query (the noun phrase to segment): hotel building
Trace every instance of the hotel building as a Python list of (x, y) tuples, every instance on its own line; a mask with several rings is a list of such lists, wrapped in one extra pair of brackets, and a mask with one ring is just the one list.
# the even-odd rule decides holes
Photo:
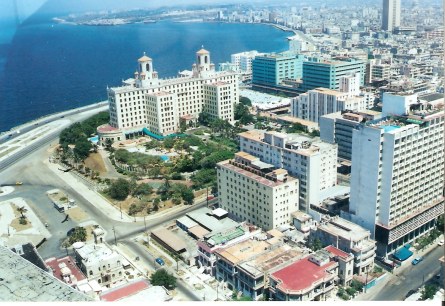
[(377, 254), (383, 256), (410, 242), (429, 231), (433, 227), (438, 216), (444, 213), (444, 139), (443, 135), (444, 127), (444, 114), (443, 109), (422, 110), (414, 111), (404, 114), (405, 110), (403, 106), (398, 113), (394, 110), (393, 115), (363, 124), (353, 131), (353, 139), (350, 209), (349, 213), (352, 221), (368, 229), (371, 233), (371, 237), (377, 241)]
[(298, 180), (289, 176), (286, 170), (282, 169), (275, 169), (273, 165), (262, 162), (259, 158), (244, 152), (237, 152), (234, 160), (227, 160), (217, 164), (218, 188), (220, 204), (223, 209), (229, 212), (229, 215), (236, 220), (249, 222), (266, 230), (272, 229), (282, 225), (290, 223), (291, 217), (291, 213), (298, 210)]
[(210, 54), (207, 50), (201, 49), (196, 54), (196, 62), (192, 67), (192, 71), (182, 71), (178, 78), (164, 79), (159, 79), (153, 65), (153, 60), (145, 55), (138, 60), (138, 70), (134, 73), (134, 77), (124, 81), (121, 87), (108, 88), (108, 96), (110, 115), (110, 123), (98, 128), (99, 139), (100, 143), (108, 138), (115, 140), (125, 139), (126, 135), (143, 133), (160, 137), (166, 136), (178, 132), (181, 119), (187, 123), (197, 120), (200, 113), (205, 112), (213, 118), (219, 118), (230, 122), (234, 122), (234, 106), (238, 101), (239, 97), (238, 80), (238, 74), (234, 72), (216, 72), (214, 65), (210, 60)]
[(248, 153), (261, 159), (265, 162), (270, 163), (276, 167), (286, 169), (290, 174), (298, 179), (300, 183), (299, 190), (299, 209), (305, 212), (309, 212), (310, 204), (317, 204), (322, 200), (321, 193), (335, 186), (337, 181), (337, 145), (326, 143), (316, 139), (294, 134), (285, 134), (272, 131), (263, 133), (259, 131), (253, 130), (239, 134), (240, 142), (240, 150)]

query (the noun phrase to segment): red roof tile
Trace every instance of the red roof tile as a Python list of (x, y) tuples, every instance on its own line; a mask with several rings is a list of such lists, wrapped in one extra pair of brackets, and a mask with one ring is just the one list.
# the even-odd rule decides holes
[[(76, 267), (75, 261), (72, 257), (68, 256), (58, 259), (54, 257), (50, 258), (45, 261), (46, 265), (50, 267), (51, 268), (53, 272), (53, 276), (60, 280), (64, 282), (64, 280), (61, 273), (61, 268), (58, 266), (62, 263), (66, 263), (64, 264), (70, 269), (72, 274), (77, 280), (78, 281), (84, 280), (86, 278), (85, 276), (77, 266)], [(70, 284), (72, 283), (67, 283)]]
[(148, 282), (144, 280), (140, 280), (140, 281), (135, 282), (122, 286), (112, 289), (101, 295), (101, 300), (106, 301), (116, 301), (121, 299), (135, 294), (149, 287), (149, 283)]
[(297, 291), (304, 290), (309, 288), (316, 282), (331, 274), (327, 273), (326, 270), (337, 264), (332, 261), (323, 266), (319, 266), (313, 262), (309, 261), (309, 257), (306, 257), (276, 272), (271, 275), (274, 280), (282, 282), (278, 286), (279, 289), (284, 291)]
[(340, 257), (345, 258), (350, 257), (351, 255), (333, 246), (328, 246), (324, 249), (335, 255)]

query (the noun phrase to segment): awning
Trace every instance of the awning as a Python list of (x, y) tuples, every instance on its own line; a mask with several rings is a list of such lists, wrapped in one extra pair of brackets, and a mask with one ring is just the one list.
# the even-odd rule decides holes
[(412, 253), (409, 249), (409, 247), (404, 246), (396, 252), (394, 253), (393, 257), (398, 260), (401, 261), (403, 261), (407, 259), (413, 255), (413, 251)]

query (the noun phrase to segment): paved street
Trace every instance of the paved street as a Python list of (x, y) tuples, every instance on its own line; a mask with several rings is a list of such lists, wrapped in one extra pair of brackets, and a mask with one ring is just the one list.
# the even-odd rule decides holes
[(370, 289), (368, 293), (363, 295), (359, 295), (355, 300), (360, 301), (403, 301), (410, 290), (415, 290), (422, 286), (423, 283), (434, 277), (440, 271), (440, 267), (438, 259), (444, 255), (444, 248), (436, 246), (433, 250), (424, 256), (424, 260), (417, 265), (413, 266), (410, 261), (418, 255), (414, 254), (401, 268), (396, 269), (395, 274), (396, 275), (388, 273), (387, 277), (388, 279), (382, 281), (382, 284), (378, 284), (374, 287)]

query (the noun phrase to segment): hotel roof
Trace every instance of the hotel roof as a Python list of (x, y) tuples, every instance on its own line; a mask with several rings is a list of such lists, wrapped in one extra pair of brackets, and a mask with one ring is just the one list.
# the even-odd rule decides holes
[(251, 258), (256, 255), (260, 253), (265, 251), (270, 245), (267, 241), (250, 240), (246, 240), (229, 247), (223, 249), (219, 249), (214, 252), (217, 253), (226, 260), (234, 265)]
[(321, 223), (318, 228), (318, 230), (322, 230), (349, 240), (356, 241), (362, 240), (370, 235), (369, 231), (356, 224), (339, 217), (335, 217), (330, 220), (326, 223)]

